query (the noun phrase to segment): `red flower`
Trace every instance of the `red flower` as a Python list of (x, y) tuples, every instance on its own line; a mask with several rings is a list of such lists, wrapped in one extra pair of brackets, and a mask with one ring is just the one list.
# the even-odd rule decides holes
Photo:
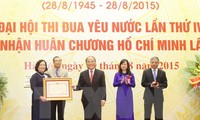
[(127, 75), (127, 79), (130, 79), (132, 77), (129, 75)]
[(191, 78), (190, 79), (189, 81), (193, 87), (194, 88), (198, 87), (200, 84), (200, 76), (196, 76)]

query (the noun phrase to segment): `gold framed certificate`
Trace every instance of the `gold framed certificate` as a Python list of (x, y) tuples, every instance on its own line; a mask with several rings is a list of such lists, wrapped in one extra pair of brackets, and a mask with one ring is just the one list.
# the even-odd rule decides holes
[(47, 100), (72, 100), (72, 82), (71, 78), (43, 78), (43, 92), (44, 98), (45, 96)]

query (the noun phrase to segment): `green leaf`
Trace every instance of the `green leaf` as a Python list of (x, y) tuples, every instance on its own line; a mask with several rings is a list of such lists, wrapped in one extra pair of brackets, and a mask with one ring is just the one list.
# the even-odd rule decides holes
[(194, 61), (186, 61), (186, 64), (188, 68), (196, 68), (196, 62)]
[(197, 63), (198, 62), (199, 64), (200, 60), (200, 55), (195, 55)]
[(0, 110), (2, 105), (3, 105), (3, 98), (7, 97), (6, 96), (7, 90), (7, 85), (6, 87), (7, 82), (7, 78), (3, 76), (5, 75), (1, 73), (0, 74)]

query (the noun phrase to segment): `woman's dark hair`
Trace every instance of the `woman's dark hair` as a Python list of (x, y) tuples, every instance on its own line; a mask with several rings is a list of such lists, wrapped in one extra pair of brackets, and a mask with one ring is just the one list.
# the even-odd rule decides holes
[(41, 60), (37, 61), (37, 62), (35, 66), (35, 71), (39, 72), (38, 69), (38, 68), (40, 64), (40, 63), (44, 61), (45, 63), (46, 68), (45, 71), (47, 71), (48, 70), (46, 61), (44, 60)]
[(127, 65), (126, 74), (130, 75), (131, 73), (130, 67), (129, 63), (127, 59), (123, 59), (120, 61), (119, 68), (119, 73), (123, 74), (122, 73), (121, 65), (125, 62), (127, 62)]

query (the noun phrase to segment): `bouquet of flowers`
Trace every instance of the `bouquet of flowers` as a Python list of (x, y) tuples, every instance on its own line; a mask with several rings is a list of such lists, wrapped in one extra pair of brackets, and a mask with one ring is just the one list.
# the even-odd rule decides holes
[(194, 89), (195, 90), (199, 89), (200, 85), (200, 55), (195, 55), (196, 59), (196, 61), (187, 61), (187, 67), (188, 65), (187, 69), (191, 74), (192, 75), (189, 80), (189, 82), (192, 86)]

